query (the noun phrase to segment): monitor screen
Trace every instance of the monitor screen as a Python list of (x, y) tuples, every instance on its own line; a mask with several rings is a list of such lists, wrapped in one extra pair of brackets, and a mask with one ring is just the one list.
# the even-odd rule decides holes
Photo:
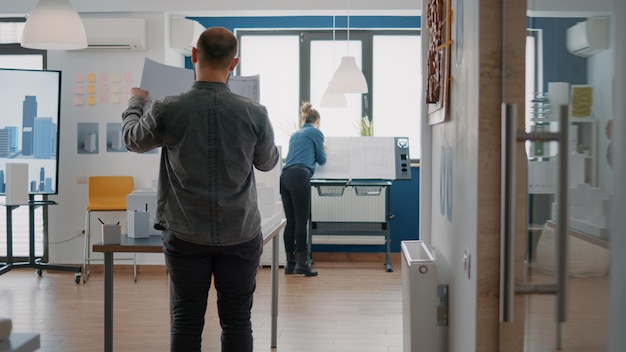
[(60, 119), (60, 97), (61, 71), (42, 70), (0, 69), (0, 194), (6, 194), (7, 164), (15, 163), (28, 165), (28, 188), (30, 194), (58, 194), (58, 146)]

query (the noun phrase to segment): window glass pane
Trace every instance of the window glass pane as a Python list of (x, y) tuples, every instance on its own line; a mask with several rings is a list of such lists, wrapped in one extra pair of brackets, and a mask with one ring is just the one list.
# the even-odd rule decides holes
[(299, 94), (300, 90), (299, 69), (299, 37), (295, 35), (286, 36), (272, 35), (244, 35), (241, 37), (240, 52), (241, 61), (240, 66), (241, 76), (260, 75), (260, 102), (266, 106), (275, 132), (275, 138), (276, 144), (281, 146), (283, 159), (287, 154), (289, 137), (297, 128), (299, 109)]
[(333, 40), (316, 40), (311, 42), (311, 70), (310, 74), (311, 86), (311, 102), (314, 108), (319, 110), (321, 117), (321, 122), (320, 129), (326, 137), (339, 137), (352, 136), (360, 136), (359, 121), (362, 116), (361, 101), (361, 94), (346, 94), (347, 103), (347, 107), (341, 108), (320, 107), (320, 103), (321, 99), (343, 56), (354, 56), (358, 67), (362, 69), (362, 63), (361, 50), (362, 45), (361, 41), (350, 40), (349, 45), (347, 40), (331, 41)]
[(372, 113), (374, 136), (405, 136), (409, 137), (411, 159), (419, 159), (421, 155), (420, 140), (421, 133), (420, 124), (422, 97), (421, 52), (421, 37), (416, 35), (379, 35), (374, 37), (373, 44), (373, 56)]
[(22, 35), (25, 23), (26, 22), (0, 22), (0, 44), (16, 44), (21, 42)]
[(43, 69), (43, 56), (39, 54), (33, 55), (0, 55), (0, 68), (26, 69)]

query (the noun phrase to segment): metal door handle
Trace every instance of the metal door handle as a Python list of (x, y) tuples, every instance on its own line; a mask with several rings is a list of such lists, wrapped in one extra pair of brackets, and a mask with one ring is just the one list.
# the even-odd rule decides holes
[[(566, 104), (559, 107), (559, 133), (546, 132), (534, 133), (517, 132), (517, 111), (515, 104), (503, 104), (501, 112), (502, 116), (502, 163), (501, 186), (501, 241), (500, 322), (513, 322), (514, 293), (539, 294), (553, 293), (557, 295), (556, 319), (558, 323), (566, 322), (568, 259), (567, 246), (568, 212), (567, 206), (568, 194), (568, 186), (567, 173), (568, 169), (569, 113), (569, 108)], [(556, 284), (536, 285), (515, 285), (514, 241), (515, 225), (515, 183), (516, 141), (555, 141), (559, 142), (558, 195), (558, 212), (556, 276)], [(557, 340), (560, 349), (560, 323)]]

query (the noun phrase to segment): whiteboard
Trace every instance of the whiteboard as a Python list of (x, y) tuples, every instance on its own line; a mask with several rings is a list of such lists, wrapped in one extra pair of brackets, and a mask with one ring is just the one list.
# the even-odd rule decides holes
[(395, 137), (329, 137), (324, 139), (327, 146), (327, 161), (325, 165), (318, 165), (312, 178), (321, 179), (396, 179)]

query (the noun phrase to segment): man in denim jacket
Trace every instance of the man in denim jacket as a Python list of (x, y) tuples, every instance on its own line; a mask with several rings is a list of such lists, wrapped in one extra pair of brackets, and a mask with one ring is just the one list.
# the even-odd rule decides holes
[(158, 147), (162, 148), (157, 196), (158, 202), (155, 228), (161, 229), (166, 263), (171, 281), (171, 351), (199, 352), (209, 290), (213, 276), (222, 333), (222, 351), (244, 352), (253, 350), (252, 332), (250, 318), (257, 271), (262, 250), (261, 218), (257, 202), (257, 195), (253, 168), (263, 171), (272, 170), (279, 160), (279, 153), (274, 141), (274, 133), (265, 107), (249, 99), (232, 93), (226, 84), (229, 76), (239, 62), (237, 38), (229, 31), (219, 26), (204, 30), (192, 52), (196, 80), (188, 92), (155, 101), (149, 111), (142, 110), (149, 93), (139, 88), (132, 88), (128, 107), (123, 114), (123, 136), (127, 149), (136, 152), (144, 152)]

